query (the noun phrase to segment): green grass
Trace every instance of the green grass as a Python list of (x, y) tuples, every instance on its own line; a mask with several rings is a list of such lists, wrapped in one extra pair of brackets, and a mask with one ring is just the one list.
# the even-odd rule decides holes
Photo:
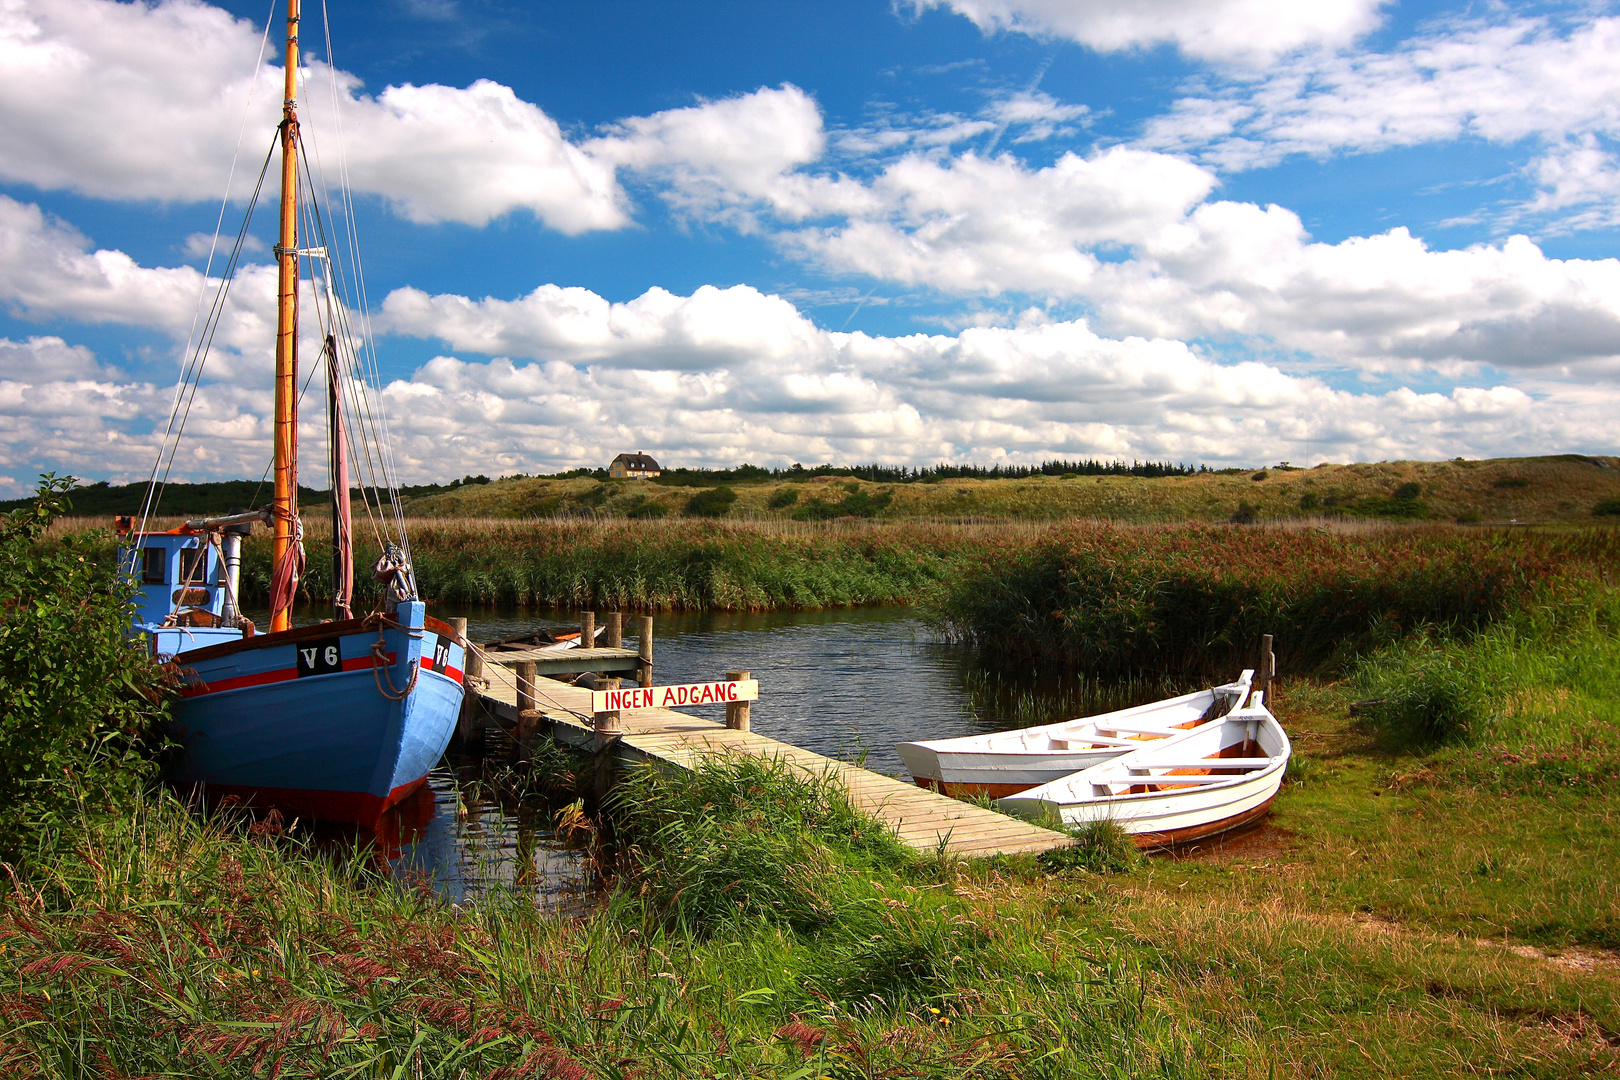
[[(1260, 470), (1231, 470), (1187, 476), (1040, 476), (1021, 479), (960, 479), (896, 483), (832, 476), (783, 480), (762, 472), (723, 480), (738, 497), (723, 510), (730, 519), (819, 519), (844, 515), (892, 520), (1055, 520), (1078, 517), (1133, 523), (1226, 522), (1246, 503), (1258, 522), (1298, 519), (1565, 522), (1590, 521), (1595, 506), (1620, 505), (1620, 459), (1561, 455), (1552, 457), (1439, 462), (1392, 462)], [(643, 481), (606, 481), (583, 477), (541, 477), (472, 485), (410, 500), (407, 512), (418, 516), (528, 518), (557, 516), (626, 517), (653, 505), (679, 515), (692, 497), (691, 487)]]

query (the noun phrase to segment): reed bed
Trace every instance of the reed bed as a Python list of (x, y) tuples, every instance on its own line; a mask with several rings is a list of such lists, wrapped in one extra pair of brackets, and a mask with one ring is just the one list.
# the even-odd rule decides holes
[[(422, 593), (429, 600), (459, 604), (554, 608), (582, 607), (650, 611), (762, 611), (913, 603), (965, 566), (1034, 542), (1041, 529), (1031, 525), (808, 523), (789, 521), (738, 522), (547, 519), (533, 521), (420, 519), (410, 522), (412, 555)], [(305, 544), (311, 554), (302, 587), (305, 597), (318, 600), (331, 594), (331, 567), (324, 552), (329, 532), (312, 522)], [(244, 594), (252, 599), (267, 596), (270, 570), (267, 540), (256, 536), (244, 549)], [(374, 540), (361, 540), (357, 554), (360, 579), (378, 553)], [(370, 580), (356, 581), (362, 601), (370, 601)]]
[(1340, 670), (1361, 654), (1421, 629), (1444, 638), (1478, 630), (1578, 583), (1606, 579), (1620, 563), (1620, 534), (1604, 529), (1545, 532), (1467, 530), (1435, 526), (1359, 532), (1253, 527), (1072, 525), (1057, 528), (1032, 550), (1010, 560), (982, 563), (952, 580), (934, 609), (947, 631), (994, 660), (1045, 657), (1094, 673), (1159, 673), (1230, 677), (1237, 667), (1252, 666), (1261, 634), (1275, 634), (1279, 661), (1290, 672)]

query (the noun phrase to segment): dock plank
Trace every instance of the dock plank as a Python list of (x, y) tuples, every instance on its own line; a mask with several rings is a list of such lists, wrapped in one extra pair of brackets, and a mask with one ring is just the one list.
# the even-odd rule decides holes
[[(946, 854), (968, 857), (1042, 852), (1073, 843), (1066, 835), (926, 790), (922, 787), (755, 733), (732, 730), (716, 722), (672, 710), (651, 708), (623, 712), (620, 753), (627, 757), (690, 769), (721, 754), (743, 754), (778, 760), (807, 775), (835, 777), (857, 808), (884, 822), (904, 845), (923, 851), (937, 851), (943, 839)], [(592, 734), (589, 690), (542, 679), (536, 694), (537, 709), (551, 735), (574, 746), (589, 745)], [(484, 709), (507, 725), (516, 721), (516, 684), (513, 669), (503, 664), (486, 667), (487, 684), (480, 693)]]

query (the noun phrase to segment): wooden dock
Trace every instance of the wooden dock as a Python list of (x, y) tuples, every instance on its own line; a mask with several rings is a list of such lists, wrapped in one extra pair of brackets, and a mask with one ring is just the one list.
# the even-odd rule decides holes
[[(902, 842), (916, 849), (968, 857), (1039, 852), (1066, 846), (1072, 842), (1066, 835), (922, 789), (918, 786), (754, 733), (668, 709), (650, 708), (625, 711), (621, 718), (623, 734), (617, 742), (619, 760), (692, 768), (706, 756), (729, 753), (753, 755), (781, 761), (809, 776), (831, 775), (843, 786), (856, 807), (888, 824)], [(591, 691), (540, 677), (535, 702), (539, 722), (534, 732), (574, 746), (592, 748)], [(518, 726), (517, 680), (505, 657), (491, 656), (481, 672), (487, 683), (479, 693), (478, 710), (511, 732)], [(543, 662), (557, 671), (579, 670), (586, 655), (620, 650), (574, 650)], [(623, 659), (627, 671), (635, 654), (625, 651), (623, 657), (591, 656), (590, 668), (617, 670), (614, 660)]]

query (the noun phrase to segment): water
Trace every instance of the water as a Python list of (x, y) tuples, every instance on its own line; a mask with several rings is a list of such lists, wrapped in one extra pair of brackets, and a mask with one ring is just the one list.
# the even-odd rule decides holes
[[(1051, 672), (984, 670), (908, 608), (871, 608), (814, 612), (659, 615), (654, 632), (655, 683), (666, 684), (720, 680), (728, 670), (748, 670), (760, 683), (760, 698), (751, 708), (752, 729), (761, 734), (894, 776), (907, 777), (893, 744), (1021, 727), (1153, 700), (1187, 688), (1154, 682), (1099, 684)], [(581, 897), (584, 857), (557, 841), (542, 810), (481, 795), (475, 759), (450, 759), (429, 777), (431, 795), (406, 810), (385, 842), (395, 868), (423, 877), (441, 894), (459, 903), (496, 884), (532, 886), (540, 903), (563, 908)], [(483, 643), (544, 629), (578, 629), (572, 613), (434, 606), (436, 618), (467, 617), (469, 639)], [(723, 722), (724, 706), (703, 706), (682, 710)]]
[[(655, 683), (660, 685), (721, 680), (728, 670), (746, 670), (760, 682), (760, 699), (751, 705), (752, 730), (830, 757), (863, 762), (868, 769), (903, 777), (903, 766), (893, 747), (897, 742), (948, 737), (1004, 727), (997, 715), (986, 716), (969, 700), (964, 684), (972, 669), (968, 656), (944, 641), (908, 608), (864, 609), (751, 615), (724, 613), (657, 616), (654, 629)], [(443, 608), (434, 610), (437, 617), (466, 616), (470, 640), (483, 643), (528, 632), (540, 626), (567, 631), (567, 615)], [(692, 714), (724, 722), (724, 705), (682, 708)]]

